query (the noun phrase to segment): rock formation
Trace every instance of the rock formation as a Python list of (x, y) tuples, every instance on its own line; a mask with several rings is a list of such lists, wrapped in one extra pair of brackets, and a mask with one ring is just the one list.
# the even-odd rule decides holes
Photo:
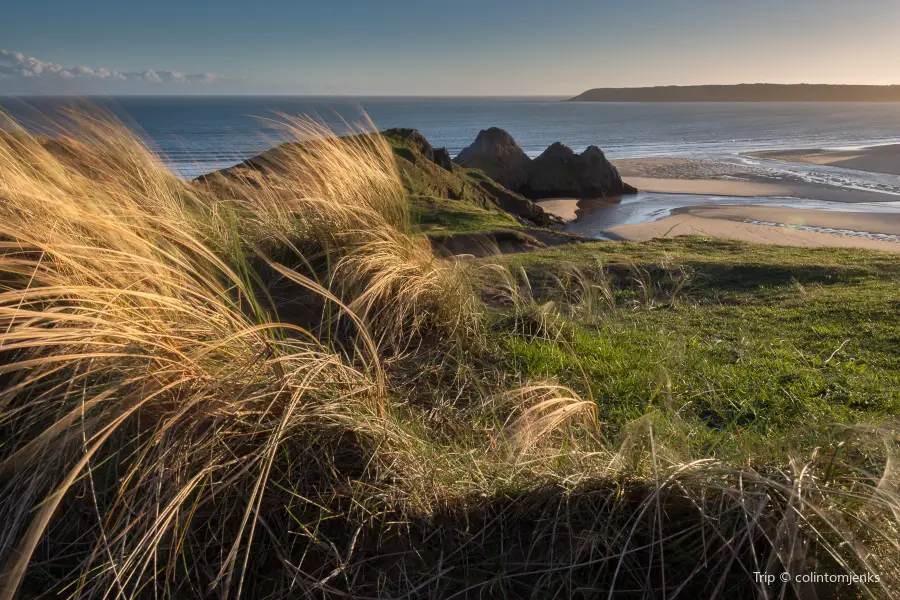
[(405, 128), (392, 128), (384, 131), (383, 135), (390, 139), (403, 140), (404, 143), (410, 146), (429, 160), (435, 162), (435, 152), (433, 147), (424, 136), (417, 129)]
[(508, 189), (517, 190), (527, 183), (528, 175), (528, 167), (531, 161), (511, 135), (503, 129), (492, 127), (479, 133), (473, 144), (466, 148), (456, 157), (455, 162), (467, 168), (473, 168), (481, 170), (492, 179)]
[(446, 170), (452, 172), (453, 168), (452, 160), (448, 150), (442, 147), (434, 150), (433, 161), (436, 164)]
[(581, 154), (576, 154), (572, 149), (558, 142), (553, 144), (538, 157), (531, 162), (528, 181), (521, 191), (526, 197), (537, 198), (568, 196), (580, 198), (592, 198), (636, 193), (635, 189), (622, 181), (617, 169), (606, 158), (603, 152), (597, 146), (590, 146)]
[(492, 128), (480, 132), (474, 143), (462, 151), (454, 160), (461, 166), (480, 169), (496, 182), (531, 199), (558, 197), (594, 198), (637, 193), (636, 189), (623, 182), (617, 169), (606, 158), (602, 151), (595, 146), (591, 146), (579, 155), (559, 141), (551, 145), (538, 158), (531, 160), (518, 145), (509, 133), (499, 128)]

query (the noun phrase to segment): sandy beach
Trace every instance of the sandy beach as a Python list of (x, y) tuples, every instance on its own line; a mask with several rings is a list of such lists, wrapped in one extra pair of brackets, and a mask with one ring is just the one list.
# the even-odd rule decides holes
[[(615, 222), (609, 202), (560, 199), (542, 201), (540, 206), (572, 223), (569, 229), (589, 235), (599, 234), (616, 239), (638, 241), (683, 235), (699, 235), (728, 238), (751, 242), (810, 247), (856, 247), (900, 252), (900, 243), (882, 236), (900, 236), (900, 211), (891, 213), (891, 207), (865, 212), (814, 209), (824, 204), (837, 202), (848, 204), (898, 202), (900, 196), (871, 189), (857, 189), (799, 180), (790, 173), (772, 172), (761, 166), (736, 162), (695, 160), (683, 158), (664, 157), (614, 160), (624, 180), (646, 193), (649, 210), (654, 202), (660, 209), (646, 211), (646, 222), (641, 222), (643, 214), (622, 204), (617, 214), (629, 220)], [(754, 153), (756, 157), (787, 162), (827, 165), (887, 174), (900, 173), (900, 144), (855, 151), (785, 151)], [(748, 204), (712, 205), (686, 200), (684, 205), (654, 198), (654, 194), (760, 198), (760, 204), (796, 201), (799, 207), (756, 205), (751, 199)], [(812, 207), (803, 208), (807, 201)]]
[(790, 226), (807, 226), (865, 232), (877, 234), (900, 235), (900, 213), (883, 213), (845, 212), (762, 206), (698, 206), (675, 210), (672, 214), (688, 214), (694, 217), (724, 219), (744, 222), (748, 220), (782, 224)]
[(788, 162), (830, 166), (857, 170), (900, 175), (900, 144), (893, 144), (868, 148), (848, 150), (825, 150), (821, 149), (803, 150), (782, 150), (746, 153), (746, 156), (776, 160)]
[(769, 196), (774, 197), (794, 196), (796, 190), (785, 185), (758, 181), (747, 181), (704, 179), (674, 179), (647, 177), (626, 177), (622, 179), (641, 191), (660, 193), (713, 195), (747, 197)]
[[(658, 193), (715, 195), (741, 197), (790, 197), (849, 203), (890, 202), (900, 201), (900, 196), (866, 189), (853, 189), (804, 181), (787, 177), (775, 178), (763, 168), (732, 163), (665, 157), (657, 158), (620, 159), (613, 162), (626, 182), (643, 191)], [(890, 173), (890, 171), (876, 171), (883, 158), (867, 163), (871, 171)], [(898, 158), (900, 160), (900, 150), (896, 150)], [(900, 149), (900, 145), (889, 147)]]
[(765, 175), (763, 171), (728, 163), (666, 157), (651, 158), (624, 159), (612, 161), (625, 181), (642, 191), (659, 193), (718, 195), (746, 197), (761, 196), (792, 196), (794, 189)]
[[(698, 235), (734, 239), (748, 242), (807, 247), (853, 247), (896, 252), (900, 252), (900, 243), (858, 236), (799, 229), (789, 225), (802, 225), (877, 233), (900, 234), (900, 214), (877, 214), (825, 211), (753, 206), (704, 206), (674, 210), (672, 216), (657, 221), (611, 227), (606, 233), (613, 238), (630, 241), (640, 241), (685, 235)], [(784, 224), (788, 227), (747, 222), (748, 220)]]

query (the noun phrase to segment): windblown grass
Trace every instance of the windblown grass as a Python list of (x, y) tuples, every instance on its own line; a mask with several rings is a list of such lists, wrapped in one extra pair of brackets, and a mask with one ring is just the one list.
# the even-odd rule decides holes
[[(194, 183), (177, 180), (129, 131), (103, 118), (69, 115), (78, 125), (64, 152), (22, 132), (0, 138), (0, 377), (0, 496), (2, 599), (46, 593), (78, 597), (366, 597), (573, 596), (694, 597), (806, 595), (811, 587), (766, 587), (753, 580), (753, 571), (877, 572), (883, 583), (846, 586), (851, 592), (889, 598), (899, 583), (895, 433), (890, 426), (846, 426), (840, 443), (764, 461), (698, 455), (689, 445), (689, 420), (651, 410), (612, 431), (587, 350), (580, 347), (586, 330), (622, 311), (622, 292), (607, 269), (572, 268), (549, 277), (559, 294), (545, 299), (524, 272), (493, 263), (436, 258), (427, 239), (415, 233), (389, 145), (378, 134), (337, 139), (317, 125), (298, 119), (283, 120), (298, 142), (284, 147), (260, 176)], [(692, 280), (686, 268), (662, 264), (661, 271), (634, 264), (626, 306), (632, 314), (673, 308)], [(508, 368), (536, 348), (562, 353), (571, 369)]]
[[(4, 548), (17, 548), (8, 556), (6, 594), (9, 598), (43, 534), (66, 496), (76, 493), (94, 497), (98, 535), (84, 569), (105, 563), (120, 590), (137, 589), (159, 554), (161, 539), (184, 536), (195, 510), (245, 481), (243, 516), (215, 578), (227, 589), (241, 569), (237, 551), (255, 534), (252, 515), (258, 508), (280, 444), (328, 402), (359, 403), (369, 412), (383, 413), (384, 393), (377, 353), (364, 328), (358, 367), (327, 348), (301, 327), (268, 321), (246, 278), (212, 251), (208, 239), (218, 216), (191, 187), (170, 177), (128, 133), (85, 118), (82, 130), (91, 134), (76, 146), (84, 163), (68, 170), (32, 139), (0, 148), (0, 234), (5, 238), (1, 269), (10, 283), (0, 297), (0, 336), (9, 386), (3, 396), (6, 458), (3, 463), (7, 494), (16, 491), (16, 502), (3, 502)], [(95, 466), (115, 463), (99, 482), (91, 475)], [(174, 559), (183, 539), (168, 549)]]

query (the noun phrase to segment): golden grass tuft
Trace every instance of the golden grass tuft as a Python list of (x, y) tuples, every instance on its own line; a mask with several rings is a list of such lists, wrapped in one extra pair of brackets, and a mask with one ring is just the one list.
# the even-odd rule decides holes
[[(162, 538), (188, 529), (192, 512), (243, 482), (246, 504), (238, 531), (218, 576), (227, 588), (239, 566), (237, 551), (254, 533), (253, 513), (258, 507), (281, 441), (310, 420), (310, 405), (335, 401), (381, 405), (377, 354), (364, 357), (362, 372), (300, 327), (268, 321), (247, 279), (215, 252), (208, 236), (216, 224), (201, 192), (167, 174), (134, 137), (120, 128), (86, 117), (82, 121), (78, 168), (69, 168), (30, 137), (0, 146), (0, 228), (4, 290), (0, 295), (0, 348), (5, 358), (2, 370), (9, 383), (2, 397), (0, 424), (8, 433), (2, 465), (6, 495), (18, 489), (17, 502), (3, 502), (4, 548), (17, 547), (7, 558), (3, 597), (12, 597), (29, 559), (64, 499), (76, 491), (94, 498), (99, 535), (85, 570), (96, 560), (107, 562), (121, 591), (137, 587), (157, 555)], [(113, 489), (103, 489), (92, 477), (93, 466), (117, 461)]]

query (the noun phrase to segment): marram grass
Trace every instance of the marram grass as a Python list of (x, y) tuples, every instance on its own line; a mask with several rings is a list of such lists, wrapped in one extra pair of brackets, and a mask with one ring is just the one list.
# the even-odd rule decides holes
[[(753, 572), (879, 573), (880, 581), (846, 587), (854, 594), (891, 598), (898, 586), (898, 499), (894, 433), (889, 427), (854, 429), (841, 453), (815, 450), (810, 456), (746, 465), (684, 451), (685, 427), (650, 410), (613, 443), (603, 432), (596, 399), (551, 382), (523, 381), (497, 360), (496, 328), (525, 344), (545, 338), (580, 362), (572, 332), (617, 307), (609, 279), (592, 281), (578, 269), (557, 277), (564, 299), (536, 301), (527, 280), (500, 264), (437, 258), (413, 226), (389, 143), (374, 133), (341, 140), (306, 120), (284, 119), (297, 139), (261, 179), (239, 178), (199, 183), (178, 181), (129, 131), (105, 118), (70, 114), (77, 126), (63, 149), (19, 131), (0, 138), (0, 436), (0, 559), (3, 563), (0, 597), (355, 597), (745, 597), (806, 596), (811, 588), (800, 583), (767, 589)], [(671, 285), (642, 270), (638, 278), (643, 310), (658, 308), (654, 290), (665, 287), (670, 305), (684, 284), (678, 269)], [(510, 320), (491, 317), (497, 309), (511, 314)]]

